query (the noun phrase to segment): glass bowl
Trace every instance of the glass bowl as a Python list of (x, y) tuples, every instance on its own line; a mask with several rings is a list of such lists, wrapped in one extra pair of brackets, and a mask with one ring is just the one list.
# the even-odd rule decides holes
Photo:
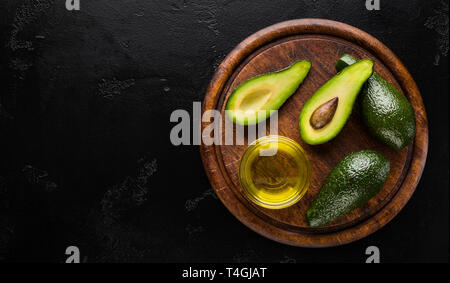
[(309, 160), (306, 154), (299, 144), (289, 138), (282, 136), (265, 136), (253, 142), (245, 151), (240, 159), (239, 168), (239, 180), (243, 191), (246, 197), (255, 204), (268, 209), (280, 209), (290, 207), (299, 201), (305, 194), (309, 188), (311, 176), (311, 168)]

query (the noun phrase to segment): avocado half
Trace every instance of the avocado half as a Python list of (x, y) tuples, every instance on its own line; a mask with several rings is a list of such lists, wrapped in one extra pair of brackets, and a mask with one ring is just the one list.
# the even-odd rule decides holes
[(235, 89), (228, 99), (225, 110), (228, 118), (234, 122), (241, 125), (253, 125), (265, 120), (272, 115), (274, 110), (278, 110), (285, 102), (297, 89), (309, 72), (312, 64), (308, 61), (301, 60), (296, 62), (287, 68), (276, 72), (265, 74), (252, 78), (243, 83)]
[(373, 72), (373, 61), (369, 59), (364, 59), (344, 69), (332, 78), (315, 92), (304, 105), (299, 118), (299, 126), (302, 139), (308, 144), (315, 145), (324, 143), (332, 139), (338, 135), (347, 121), (352, 111), (357, 96), (365, 82), (370, 77)]

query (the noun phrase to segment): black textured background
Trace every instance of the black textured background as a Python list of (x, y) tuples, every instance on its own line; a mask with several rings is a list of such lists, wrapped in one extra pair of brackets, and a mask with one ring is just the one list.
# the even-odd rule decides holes
[[(0, 94), (0, 260), (65, 261), (65, 248), (71, 244), (80, 247), (83, 261), (232, 262), (364, 262), (365, 248), (370, 245), (379, 246), (383, 262), (449, 261), (448, 209), (449, 205), (448, 56), (448, 0), (381, 0), (381, 11), (366, 11), (364, 1), (273, 0), (163, 0), (155, 1), (133, 0), (81, 0), (81, 12), (70, 12), (65, 9), (64, 0), (1, 0), (0, 5)], [(341, 21), (360, 28), (380, 39), (400, 57), (419, 85), (429, 117), (430, 145), (428, 162), (416, 193), (402, 212), (387, 226), (373, 235), (347, 246), (325, 249), (304, 249), (281, 245), (259, 236), (237, 221), (216, 198), (204, 173), (197, 147), (173, 147), (169, 141), (170, 113), (176, 109), (191, 110), (193, 101), (201, 101), (215, 68), (233, 47), (253, 32), (280, 21), (305, 17), (317, 17)]]

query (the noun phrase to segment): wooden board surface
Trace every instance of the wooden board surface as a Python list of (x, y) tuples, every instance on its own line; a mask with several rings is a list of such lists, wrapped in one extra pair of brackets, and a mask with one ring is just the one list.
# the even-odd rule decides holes
[[(383, 226), (397, 214), (410, 198), (420, 178), (426, 159), (428, 144), (428, 132), (426, 115), (419, 90), (407, 70), (389, 49), (373, 37), (353, 27), (332, 21), (316, 19), (303, 19), (281, 23), (262, 30), (249, 37), (234, 49), (219, 67), (208, 89), (202, 107), (202, 112), (214, 109), (221, 111), (223, 118), (225, 104), (230, 94), (237, 86), (251, 77), (285, 68), (297, 60), (304, 59), (312, 62), (311, 71), (301, 86), (279, 111), (279, 134), (297, 141), (306, 151), (312, 166), (312, 176), (310, 188), (304, 198), (294, 206), (280, 210), (268, 210), (255, 205), (246, 199), (239, 184), (238, 175), (239, 159), (247, 146), (230, 145), (202, 145), (200, 149), (205, 168), (212, 185), (219, 197), (229, 210), (242, 222), (255, 231), (271, 239), (288, 244), (307, 247), (324, 247), (345, 244), (369, 235)], [(335, 63), (345, 52), (360, 58), (372, 58), (375, 63), (375, 71), (402, 91), (408, 98), (415, 109), (417, 124), (417, 131), (414, 143), (403, 150), (393, 150), (374, 139), (362, 123), (358, 107), (356, 107), (342, 132), (332, 141), (320, 146), (309, 146), (301, 140), (298, 128), (298, 117), (305, 102), (319, 87), (336, 74)], [(307, 226), (304, 214), (319, 190), (323, 181), (335, 164), (347, 154), (360, 149), (374, 149), (385, 155), (391, 161), (391, 170), (386, 183), (381, 192), (366, 204), (334, 222), (324, 227), (313, 229)], [(202, 126), (202, 130), (210, 124), (205, 122)]]

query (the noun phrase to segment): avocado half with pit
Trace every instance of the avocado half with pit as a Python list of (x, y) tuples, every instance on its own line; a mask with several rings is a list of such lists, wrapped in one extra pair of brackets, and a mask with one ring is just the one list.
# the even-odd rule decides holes
[(302, 139), (307, 143), (313, 145), (322, 144), (329, 141), (337, 136), (343, 128), (345, 124), (350, 116), (358, 94), (366, 81), (370, 77), (373, 72), (373, 61), (369, 59), (364, 59), (344, 69), (332, 78), (315, 92), (304, 105), (299, 118), (299, 126)]
[(238, 124), (243, 125), (254, 125), (267, 119), (286, 102), (286, 101), (297, 89), (309, 72), (312, 64), (308, 61), (297, 61), (289, 67), (281, 71), (265, 74), (252, 78), (243, 83), (235, 89), (228, 99), (226, 106), (226, 114), (229, 119)]

